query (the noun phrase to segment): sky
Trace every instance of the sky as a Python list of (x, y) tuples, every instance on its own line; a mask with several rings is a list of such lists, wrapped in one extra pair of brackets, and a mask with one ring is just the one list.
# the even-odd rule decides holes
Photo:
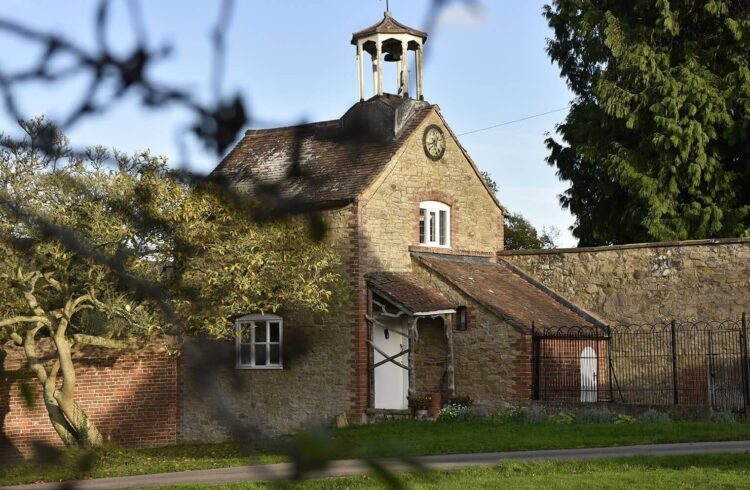
[[(221, 89), (225, 95), (241, 93), (249, 103), (252, 128), (282, 126), (301, 122), (336, 119), (358, 100), (355, 49), (350, 43), (352, 33), (380, 21), (385, 9), (385, 0), (237, 0), (227, 30), (227, 57)], [(480, 10), (471, 11), (454, 1), (443, 11), (428, 40), (424, 79), (425, 97), (438, 106), (457, 135), (566, 107), (573, 97), (545, 52), (546, 38), (552, 34), (541, 14), (544, 0), (479, 0)], [(545, 161), (547, 151), (543, 141), (567, 113), (562, 111), (459, 137), (480, 169), (488, 171), (499, 186), (499, 199), (511, 212), (520, 212), (536, 226), (556, 226), (560, 231), (558, 246), (575, 246), (576, 242), (568, 230), (575, 219), (559, 206), (558, 197), (567, 187)], [(153, 68), (153, 78), (194, 92), (206, 102), (212, 99), (210, 33), (219, 15), (220, 2), (205, 0), (140, 0), (148, 44), (172, 46), (172, 54)], [(66, 131), (75, 146), (99, 144), (129, 152), (146, 149), (176, 161), (190, 160), (192, 170), (208, 174), (220, 159), (186, 135), (191, 115), (177, 108), (156, 112), (143, 109), (134, 95), (117, 103), (106, 115), (88, 119)], [(90, 0), (1, 0), (0, 18), (14, 19), (30, 26), (52, 31), (87, 47), (96, 46), (93, 23), (97, 2)], [(16, 93), (23, 116), (46, 115), (54, 120), (64, 115), (81, 96), (86, 86), (82, 78), (54, 86), (29, 85)], [(125, 53), (135, 40), (125, 0), (113, 1), (109, 44)], [(0, 33), (0, 64), (5, 70), (27, 67), (39, 50)], [(424, 28), (430, 0), (391, 0), (391, 13), (399, 21), (415, 28)], [(0, 132), (17, 134), (17, 124), (2, 110)]]

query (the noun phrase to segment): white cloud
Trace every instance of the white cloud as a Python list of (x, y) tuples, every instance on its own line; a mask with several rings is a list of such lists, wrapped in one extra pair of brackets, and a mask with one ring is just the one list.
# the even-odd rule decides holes
[(488, 11), (479, 4), (472, 4), (452, 3), (442, 10), (437, 21), (438, 28), (447, 27), (476, 28), (485, 22)]

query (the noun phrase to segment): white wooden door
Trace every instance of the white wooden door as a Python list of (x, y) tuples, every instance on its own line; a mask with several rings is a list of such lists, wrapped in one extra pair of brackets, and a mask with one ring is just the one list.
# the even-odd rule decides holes
[[(402, 410), (408, 408), (407, 396), (408, 392), (408, 371), (393, 362), (388, 362), (378, 365), (386, 358), (375, 349), (373, 359), (375, 367), (374, 372), (374, 409), (391, 409)], [(388, 319), (381, 322), (380, 318), (373, 326), (372, 332), (374, 345), (390, 357), (407, 350), (409, 345), (407, 329), (403, 320), (395, 319)], [(408, 354), (403, 354), (393, 359), (404, 366), (408, 366)]]
[(582, 352), (580, 358), (581, 388), (581, 402), (597, 402), (597, 367), (598, 361), (596, 351), (591, 347), (586, 347)]

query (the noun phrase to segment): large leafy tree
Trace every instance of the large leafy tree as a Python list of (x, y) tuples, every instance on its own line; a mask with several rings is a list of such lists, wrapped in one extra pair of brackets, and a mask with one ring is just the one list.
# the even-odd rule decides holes
[(103, 148), (94, 148), (81, 155), (72, 154), (63, 135), (40, 119), (21, 123), (28, 137), (21, 143), (7, 139), (0, 155), (0, 348), (22, 348), (29, 370), (41, 387), (45, 407), (56, 432), (67, 446), (94, 446), (103, 442), (100, 433), (76, 400), (75, 354), (86, 356), (93, 346), (109, 349), (135, 349), (147, 342), (171, 333), (205, 334), (218, 339), (232, 336), (231, 316), (249, 312), (278, 310), (281, 306), (326, 312), (341, 286), (336, 255), (325, 243), (313, 240), (301, 221), (290, 220), (259, 225), (251, 217), (256, 205), (225, 190), (183, 181), (167, 169), (164, 160), (145, 153), (130, 157), (115, 153), (116, 168), (103, 165), (111, 155)]
[(519, 213), (507, 213), (504, 218), (504, 250), (511, 250), (548, 249), (557, 247), (555, 241), (559, 235), (559, 231), (553, 227), (543, 227), (541, 232), (536, 229), (524, 216)]
[(614, 0), (556, 0), (543, 11), (555, 35), (548, 41), (548, 51), (576, 96), (566, 120), (558, 127), (562, 140), (548, 138), (549, 163), (557, 168), (558, 175), (571, 185), (560, 201), (577, 217), (573, 232), (583, 246), (641, 241), (741, 236), (750, 234), (750, 4), (745, 1), (723, 0), (634, 0), (625, 2)]

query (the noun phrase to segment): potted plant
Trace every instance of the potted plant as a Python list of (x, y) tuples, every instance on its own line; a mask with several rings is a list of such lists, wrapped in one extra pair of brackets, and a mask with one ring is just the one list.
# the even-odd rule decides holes
[(411, 408), (414, 412), (417, 420), (426, 420), (428, 417), (428, 411), (432, 401), (432, 397), (428, 395), (417, 395), (413, 396), (409, 396), (408, 399)]

